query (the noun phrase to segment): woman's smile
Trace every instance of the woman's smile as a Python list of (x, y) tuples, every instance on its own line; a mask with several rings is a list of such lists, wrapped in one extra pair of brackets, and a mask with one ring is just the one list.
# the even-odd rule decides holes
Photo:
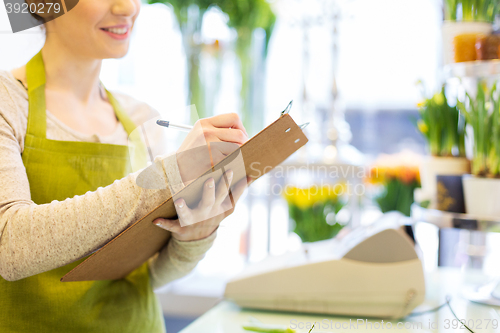
[(126, 39), (130, 36), (131, 30), (131, 26), (129, 25), (114, 25), (116, 26), (104, 27), (99, 29), (109, 36), (113, 38), (118, 40), (122, 40)]

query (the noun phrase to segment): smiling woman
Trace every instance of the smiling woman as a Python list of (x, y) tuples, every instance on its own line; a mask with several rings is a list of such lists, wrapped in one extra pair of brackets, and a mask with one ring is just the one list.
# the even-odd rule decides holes
[[(175, 182), (182, 186), (193, 167), (189, 161), (158, 156), (154, 161), (163, 172), (153, 181), (160, 182), (162, 190), (147, 190), (137, 185), (136, 178), (142, 170), (132, 173), (131, 164), (147, 166), (145, 156), (138, 154), (130, 155), (127, 145), (130, 133), (141, 124), (158, 114), (151, 107), (128, 96), (106, 90), (99, 81), (102, 59), (123, 57), (128, 51), (131, 32), (140, 9), (140, 0), (84, 0), (64, 15), (55, 18), (49, 15), (42, 16), (46, 31), (46, 40), (42, 49), (25, 65), (10, 71), (0, 71), (0, 198), (0, 332), (164, 332), (163, 317), (153, 290), (189, 273), (212, 245), (219, 224), (228, 214), (212, 215), (230, 199), (211, 178), (206, 181), (201, 202), (195, 207), (185, 206), (181, 197), (176, 203), (183, 213), (199, 216), (201, 222), (182, 228), (177, 220), (158, 219), (154, 222), (158, 227), (169, 230), (172, 236), (168, 244), (139, 268), (120, 280), (61, 283), (60, 278), (81, 262), (82, 258), (95, 251), (172, 195), (175, 190), (169, 185)], [(182, 152), (197, 146), (202, 142), (228, 141), (241, 145), (248, 137), (237, 115), (229, 114), (200, 120), (194, 127), (201, 130), (190, 132), (177, 152)], [(234, 184), (233, 199), (237, 201), (247, 182)], [(163, 137), (160, 127), (152, 137)], [(142, 147), (140, 139), (133, 139), (135, 146)], [(28, 3), (46, 3), (41, 0)]]
[[(37, 13), (36, 15), (45, 22), (48, 42), (50, 38), (54, 35), (61, 44), (83, 56), (90, 56), (102, 59), (123, 57), (128, 51), (130, 39), (130, 33), (133, 29), (133, 25), (140, 11), (140, 0), (114, 1), (109, 1), (87, 0), (79, 2), (71, 11), (71, 15), (63, 15), (54, 20), (54, 14), (48, 13)], [(36, 3), (45, 2), (40, 0), (26, 0), (29, 2)], [(51, 32), (58, 32), (54, 34)]]

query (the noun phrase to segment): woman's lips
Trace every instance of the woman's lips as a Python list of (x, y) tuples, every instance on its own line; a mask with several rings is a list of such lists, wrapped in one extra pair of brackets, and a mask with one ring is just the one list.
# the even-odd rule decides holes
[(129, 36), (131, 31), (130, 27), (125, 26), (123, 27), (116, 27), (104, 28), (100, 28), (103, 32), (107, 34), (111, 37), (115, 39), (120, 40), (127, 39)]

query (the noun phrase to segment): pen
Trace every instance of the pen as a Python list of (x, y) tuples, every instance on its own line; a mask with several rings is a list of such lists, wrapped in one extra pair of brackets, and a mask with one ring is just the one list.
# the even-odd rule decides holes
[(169, 121), (163, 120), (157, 120), (157, 124), (164, 127), (171, 128), (179, 130), (186, 132), (189, 132), (193, 127), (188, 125), (180, 124), (175, 124)]

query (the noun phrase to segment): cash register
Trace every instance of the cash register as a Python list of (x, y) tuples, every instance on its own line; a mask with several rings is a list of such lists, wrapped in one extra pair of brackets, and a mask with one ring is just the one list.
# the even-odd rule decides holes
[(423, 302), (425, 295), (425, 284), (422, 264), (415, 250), (415, 243), (395, 217), (386, 214), (381, 220), (369, 226), (357, 228), (335, 239), (303, 244), (303, 249), (282, 255), (269, 257), (261, 262), (251, 265), (238, 276), (226, 284), (225, 297), (245, 308), (294, 312), (366, 317), (389, 318), (393, 319), (405, 317), (417, 306)]

